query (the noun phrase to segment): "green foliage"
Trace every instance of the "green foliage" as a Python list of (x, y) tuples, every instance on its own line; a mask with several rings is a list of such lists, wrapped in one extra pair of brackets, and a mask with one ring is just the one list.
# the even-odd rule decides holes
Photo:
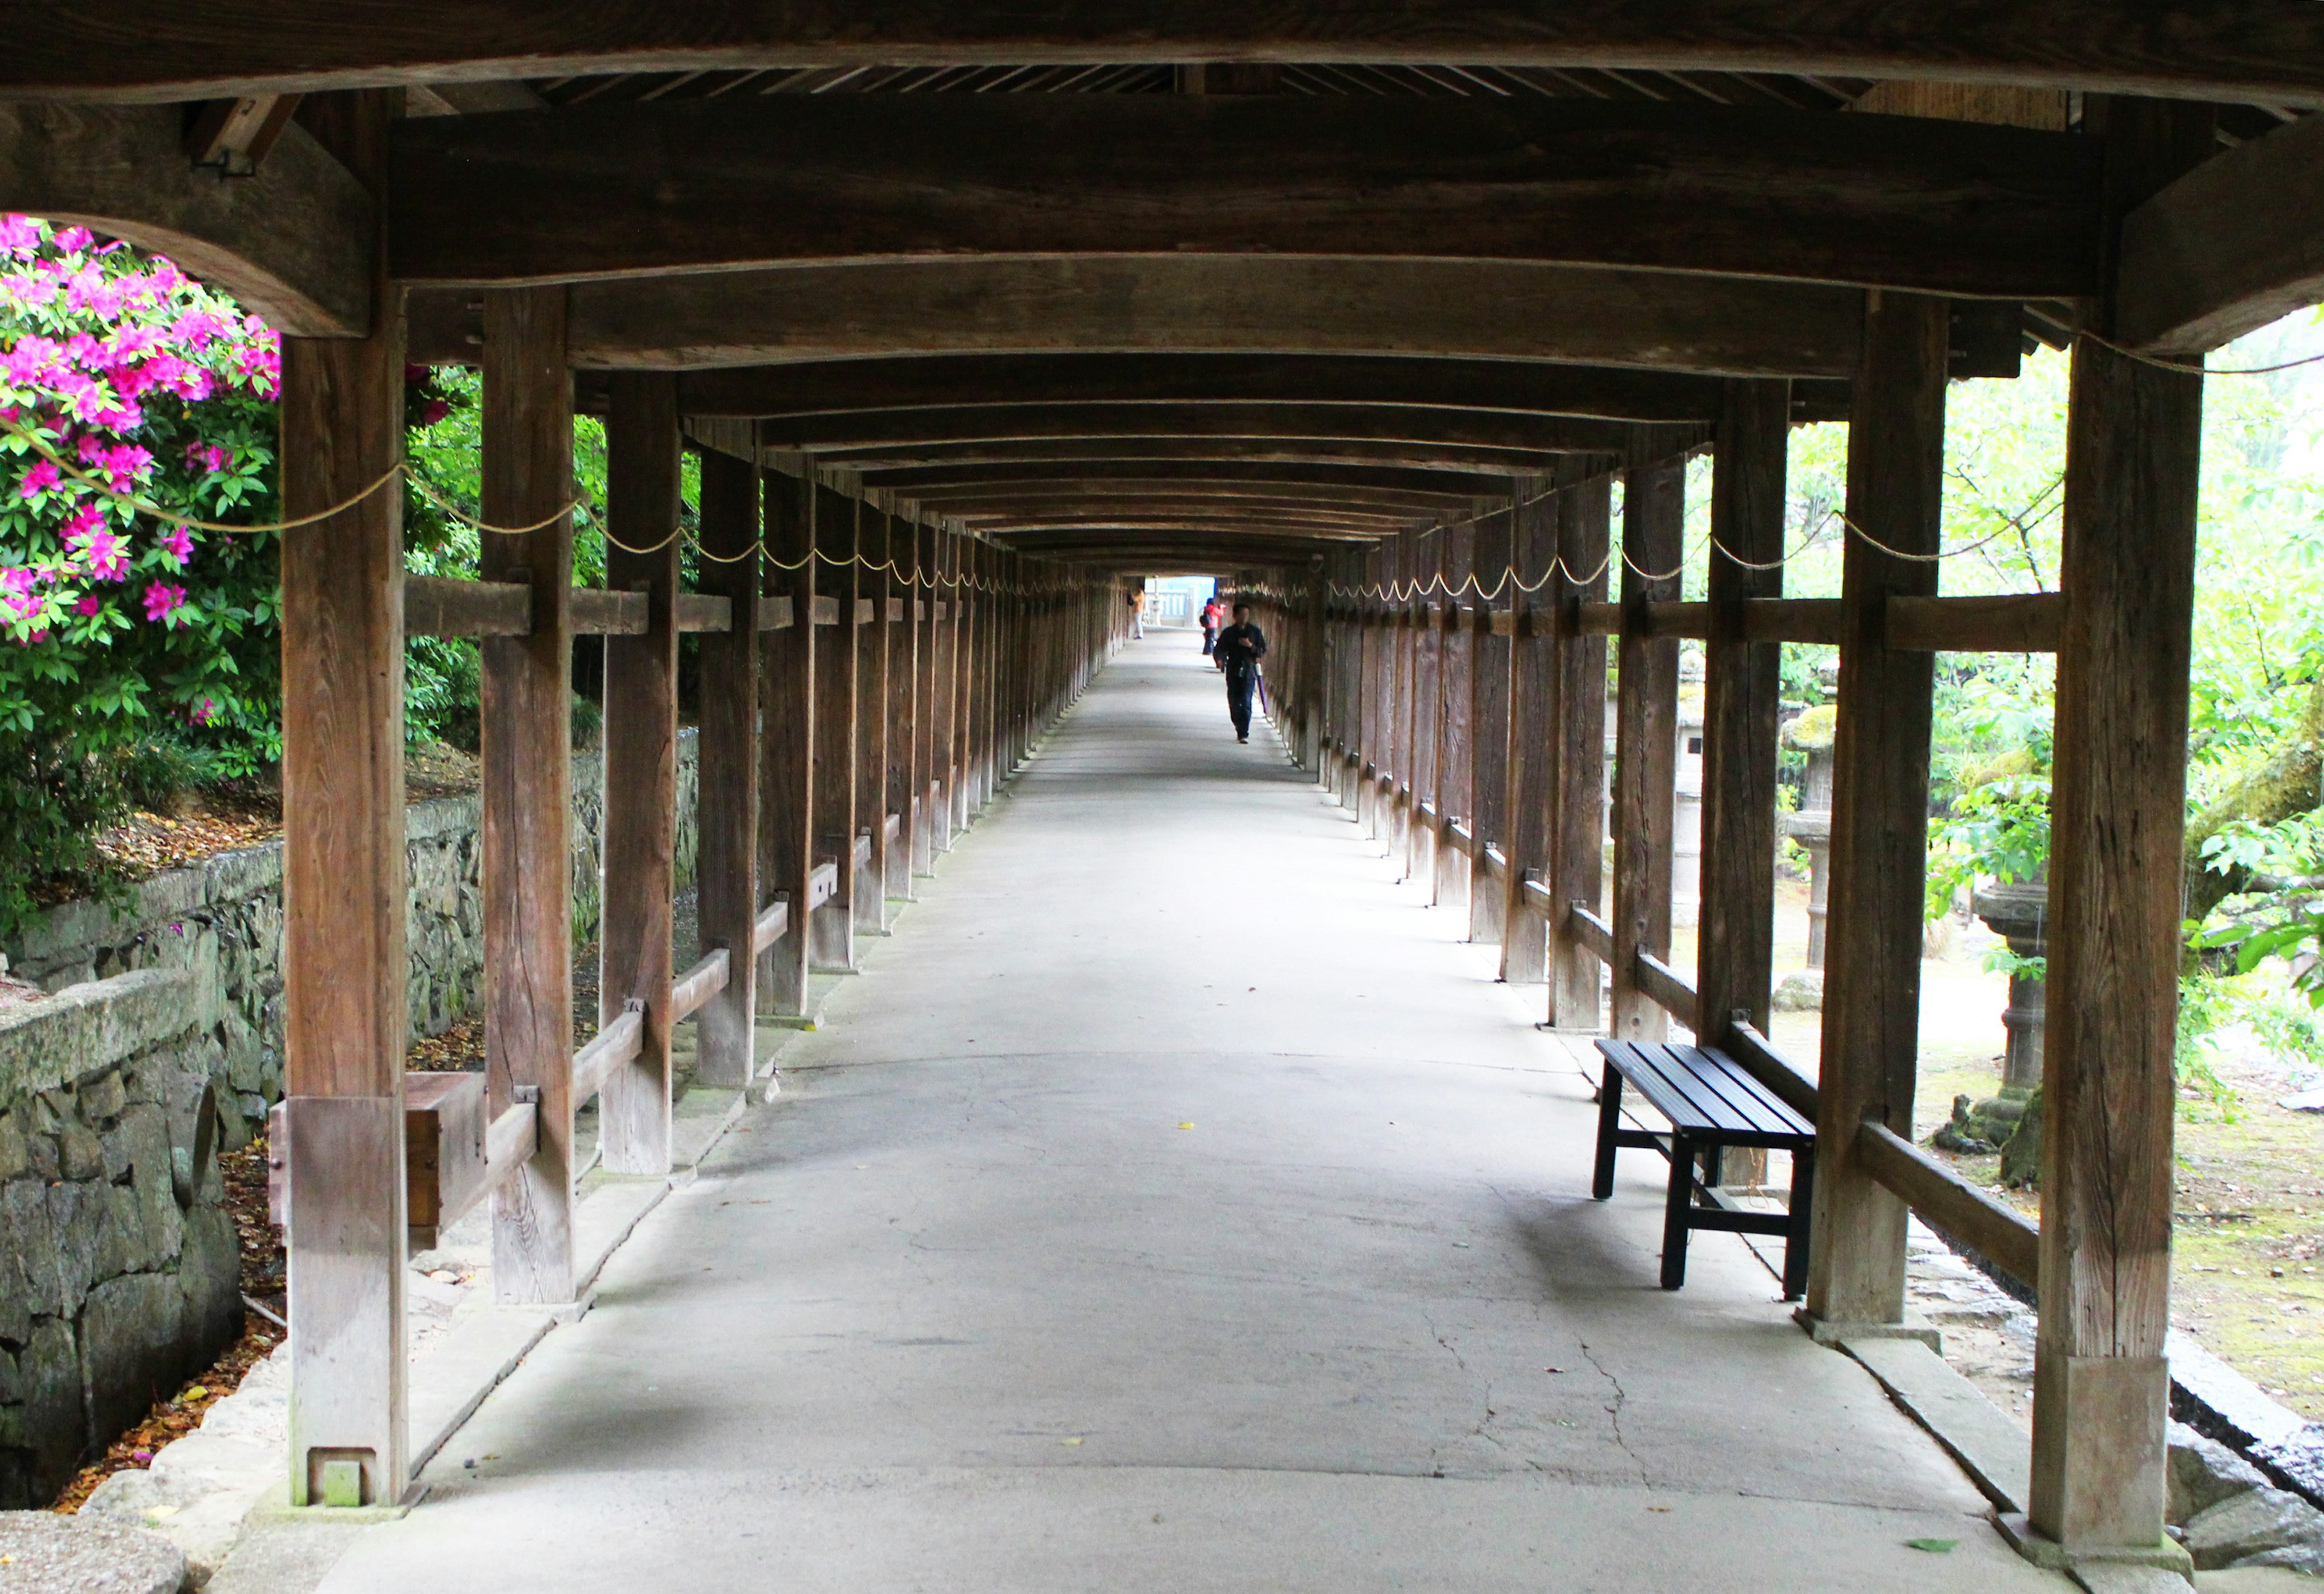
[(1932, 919), (1949, 912), (1957, 894), (1984, 878), (2008, 885), (2038, 879), (2049, 863), (2051, 783), (2044, 776), (1992, 781), (1964, 794), (1955, 802), (1951, 815), (1931, 821), (1926, 913)]

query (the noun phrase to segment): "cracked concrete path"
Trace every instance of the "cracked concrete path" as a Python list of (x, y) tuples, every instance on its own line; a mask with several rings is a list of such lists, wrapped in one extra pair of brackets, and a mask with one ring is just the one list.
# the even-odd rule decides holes
[(1683, 1293), (1658, 1290), (1659, 1169), (1634, 1156), (1611, 1203), (1590, 1200), (1590, 1089), (1562, 1046), (1530, 1029), (1539, 996), (1495, 986), (1489, 953), (1458, 942), (1464, 915), (1429, 909), (1264, 733), (1236, 746), (1217, 681), (1183, 637), (1163, 634), (1117, 661), (834, 1002), (825, 1026), (788, 1054), (780, 1101), (753, 1114), (610, 1264), (594, 1311), (537, 1350), (430, 1467), (426, 1504), (361, 1538), (327, 1590), (942, 1590), (2061, 1589), (2002, 1545), (1975, 1490), (1857, 1366), (1796, 1330), (1767, 1271), (1734, 1237), (1699, 1236)]

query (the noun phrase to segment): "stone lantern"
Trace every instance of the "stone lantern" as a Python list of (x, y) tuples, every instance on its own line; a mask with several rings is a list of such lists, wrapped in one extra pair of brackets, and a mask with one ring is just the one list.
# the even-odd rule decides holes
[[(1952, 1119), (1937, 1132), (1933, 1141), (1941, 1148), (1961, 1152), (2001, 1151), (2003, 1182), (2016, 1187), (2034, 1182), (2039, 1173), (2040, 1107), (2046, 987), (2043, 978), (2013, 970), (2003, 1020), (2006, 1038), (2002, 1084), (1996, 1097), (1974, 1103), (1966, 1094), (1954, 1098)], [(2026, 883), (1989, 885), (1972, 893), (1971, 909), (2022, 960), (2046, 955), (2048, 885), (2045, 878)]]
[(1805, 959), (1808, 969), (1821, 969), (1825, 963), (1834, 772), (1836, 707), (1830, 704), (1810, 709), (1792, 720), (1783, 733), (1784, 746), (1807, 755), (1801, 809), (1783, 818), (1784, 831), (1807, 851), (1810, 858), (1809, 928)]
[(1674, 926), (1691, 926), (1699, 922), (1702, 864), (1704, 662), (1701, 653), (1690, 650), (1681, 654), (1680, 690), (1676, 727), (1675, 792), (1672, 853), (1672, 922)]

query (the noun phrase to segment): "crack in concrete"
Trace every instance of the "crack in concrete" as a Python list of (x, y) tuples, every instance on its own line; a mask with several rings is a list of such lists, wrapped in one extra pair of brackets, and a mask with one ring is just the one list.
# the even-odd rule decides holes
[(1580, 1353), (1613, 1389), (1614, 1404), (1604, 1408), (1609, 1416), (1612, 1435), (1618, 1446), (1638, 1468), (1641, 1486), (1652, 1487), (1652, 1481), (1645, 1461), (1631, 1447), (1622, 1429), (1621, 1413), (1627, 1403), (1627, 1394), (1618, 1377), (1608, 1369), (1586, 1342), (1576, 1340)]

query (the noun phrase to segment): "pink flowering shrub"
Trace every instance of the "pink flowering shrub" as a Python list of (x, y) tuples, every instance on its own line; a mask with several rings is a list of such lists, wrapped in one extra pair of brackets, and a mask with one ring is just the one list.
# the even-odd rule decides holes
[(0, 214), (0, 934), (23, 912), (30, 876), (90, 868), (89, 834), (120, 809), (120, 770), (137, 747), (166, 743), (181, 765), (220, 778), (250, 773), (279, 758), (276, 537), (195, 530), (132, 505), (130, 499), (210, 522), (273, 520), (279, 340), (273, 332), (163, 259), (22, 216)]

